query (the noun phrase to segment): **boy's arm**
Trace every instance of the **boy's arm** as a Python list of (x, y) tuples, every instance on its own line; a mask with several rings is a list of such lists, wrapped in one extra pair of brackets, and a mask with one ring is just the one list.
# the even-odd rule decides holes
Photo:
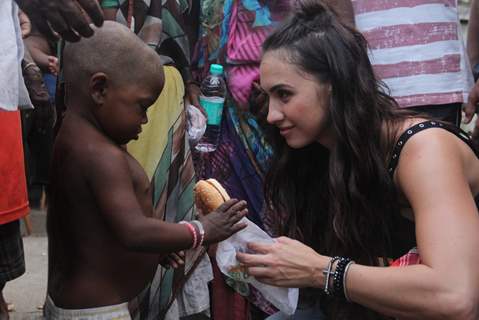
[[(94, 153), (90, 162), (85, 168), (89, 185), (100, 214), (102, 214), (121, 243), (130, 250), (163, 253), (175, 252), (190, 248), (192, 244), (192, 235), (185, 225), (169, 223), (153, 218), (146, 217), (143, 212), (136, 196), (129, 166), (124, 151), (118, 150), (102, 150)], [(228, 207), (219, 211), (215, 221), (203, 221), (205, 232), (205, 242), (214, 242), (223, 240), (243, 227), (236, 223), (244, 216), (242, 212), (246, 204), (242, 202), (231, 201)], [(222, 226), (217, 228), (214, 224)], [(219, 235), (222, 239), (216, 239)], [(227, 229), (225, 233), (221, 232)]]
[(355, 23), (353, 7), (351, 0), (325, 0), (326, 3), (335, 11), (342, 22), (345, 23), (349, 24), (351, 26), (355, 26)]

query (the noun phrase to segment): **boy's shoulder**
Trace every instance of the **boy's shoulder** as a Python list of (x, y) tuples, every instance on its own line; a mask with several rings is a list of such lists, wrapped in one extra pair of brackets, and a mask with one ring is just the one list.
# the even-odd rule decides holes
[(123, 163), (127, 163), (127, 155), (126, 151), (96, 130), (76, 124), (70, 126), (67, 122), (64, 129), (59, 132), (55, 145), (56, 152), (59, 156), (58, 161), (66, 161), (62, 155), (68, 155), (68, 162), (73, 166), (83, 173), (94, 172), (100, 167), (109, 167), (114, 166), (118, 162)]

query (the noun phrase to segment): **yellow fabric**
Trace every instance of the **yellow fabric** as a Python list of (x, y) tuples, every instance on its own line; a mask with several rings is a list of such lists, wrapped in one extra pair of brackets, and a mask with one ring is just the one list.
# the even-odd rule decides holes
[(182, 77), (175, 67), (164, 66), (165, 80), (165, 85), (160, 95), (154, 104), (147, 110), (148, 123), (143, 126), (138, 140), (131, 141), (127, 146), (128, 151), (142, 166), (145, 170), (150, 180), (151, 180), (157, 167), (159, 159), (161, 158), (168, 141), (168, 133), (171, 128), (179, 117), (184, 108), (184, 86)]

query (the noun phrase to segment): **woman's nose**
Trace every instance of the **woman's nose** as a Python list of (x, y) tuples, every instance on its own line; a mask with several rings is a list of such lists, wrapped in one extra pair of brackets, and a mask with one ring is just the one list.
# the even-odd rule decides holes
[(282, 112), (276, 107), (270, 103), (268, 107), (267, 123), (274, 124), (284, 119), (284, 116)]

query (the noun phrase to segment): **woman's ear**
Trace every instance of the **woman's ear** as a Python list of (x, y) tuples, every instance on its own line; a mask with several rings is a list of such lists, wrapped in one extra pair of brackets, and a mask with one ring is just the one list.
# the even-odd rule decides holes
[(107, 92), (109, 85), (109, 78), (105, 73), (99, 72), (94, 74), (90, 77), (89, 86), (89, 94), (96, 105), (100, 106), (104, 104)]

